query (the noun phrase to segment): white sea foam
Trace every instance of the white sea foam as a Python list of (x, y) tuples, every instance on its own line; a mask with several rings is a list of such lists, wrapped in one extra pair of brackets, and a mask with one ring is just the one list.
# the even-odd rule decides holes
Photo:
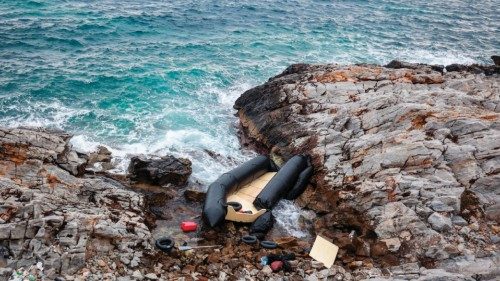
[[(175, 130), (167, 131), (164, 136), (153, 142), (146, 141), (139, 143), (122, 144), (115, 146), (108, 146), (95, 141), (91, 139), (87, 136), (79, 135), (73, 137), (70, 142), (77, 151), (88, 152), (96, 151), (99, 145), (104, 145), (112, 152), (113, 162), (116, 166), (111, 172), (122, 174), (125, 173), (130, 162), (131, 157), (135, 155), (162, 156), (169, 154), (174, 156), (187, 158), (192, 161), (193, 175), (193, 179), (203, 184), (207, 184), (214, 180), (222, 173), (249, 159), (255, 153), (240, 150), (236, 136), (225, 136), (235, 138), (231, 141), (223, 140), (222, 142), (220, 138), (215, 138), (204, 132), (192, 129), (193, 130)], [(227, 144), (232, 142), (232, 146)]]
[[(9, 127), (35, 127), (52, 128), (63, 129), (70, 118), (88, 113), (91, 110), (85, 109), (79, 109), (68, 107), (57, 101), (53, 101), (51, 102), (35, 102), (26, 107), (22, 108), (21, 111), (26, 113), (25, 116), (13, 118), (6, 118), (2, 121)], [(40, 112), (51, 112), (46, 116), (41, 116)], [(10, 106), (18, 106), (16, 103)], [(23, 98), (21, 96), (16, 98)]]
[(97, 151), (98, 146), (102, 144), (98, 142), (90, 140), (87, 136), (83, 135), (75, 135), (69, 141), (73, 148), (77, 151), (83, 153), (89, 153)]
[(209, 87), (207, 91), (211, 93), (216, 95), (220, 104), (225, 107), (230, 108), (234, 105), (234, 103), (239, 96), (244, 92), (254, 86), (248, 82), (244, 81), (236, 81), (233, 85), (226, 89), (223, 89), (215, 87)]
[(405, 50), (395, 54), (395, 58), (399, 58), (402, 60), (407, 61), (413, 63), (423, 63), (439, 65), (448, 65), (456, 63), (461, 64), (468, 64), (479, 63), (474, 59), (464, 54), (447, 50), (448, 51), (441, 51), (419, 50)]
[(278, 204), (273, 208), (272, 212), (275, 218), (277, 225), (282, 228), (290, 235), (299, 238), (304, 238), (309, 236), (310, 234), (302, 229), (300, 225), (300, 219), (301, 215), (308, 217), (307, 210), (303, 210), (292, 201), (288, 200), (280, 200)]

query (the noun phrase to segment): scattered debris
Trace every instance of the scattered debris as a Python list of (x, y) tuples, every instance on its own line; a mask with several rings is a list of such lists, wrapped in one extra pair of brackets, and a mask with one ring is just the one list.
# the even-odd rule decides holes
[(309, 254), (313, 259), (322, 263), (325, 267), (330, 268), (334, 263), (339, 249), (340, 248), (326, 239), (318, 235)]
[(265, 240), (260, 242), (261, 247), (268, 249), (273, 249), (277, 248), (278, 244), (272, 241), (267, 241)]
[(156, 247), (159, 249), (164, 252), (169, 253), (171, 252), (175, 244), (173, 239), (166, 237), (162, 237), (158, 239), (157, 239), (155, 243)]
[(276, 261), (272, 262), (270, 266), (273, 272), (277, 272), (280, 271), (283, 266), (283, 261), (277, 260), (279, 261)]
[(247, 244), (254, 244), (258, 241), (256, 236), (250, 235), (246, 235), (242, 237), (242, 241)]
[(190, 221), (183, 221), (180, 226), (183, 232), (189, 232), (196, 231), (196, 230), (198, 226), (196, 222)]
[(219, 245), (214, 245), (196, 246), (183, 245), (178, 247), (178, 249), (181, 251), (185, 251), (198, 249), (202, 249), (219, 248), (223, 246)]

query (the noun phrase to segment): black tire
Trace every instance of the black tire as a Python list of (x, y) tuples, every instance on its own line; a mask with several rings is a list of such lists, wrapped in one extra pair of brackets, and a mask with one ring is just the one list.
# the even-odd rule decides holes
[(258, 240), (256, 236), (250, 235), (246, 235), (242, 237), (242, 241), (247, 244), (255, 244)]
[(273, 249), (277, 248), (278, 244), (272, 241), (270, 241), (265, 240), (260, 242), (261, 247), (268, 249)]
[(159, 249), (164, 252), (169, 253), (171, 252), (175, 244), (173, 240), (167, 237), (162, 237), (158, 239), (157, 239), (155, 243), (155, 246)]
[(232, 206), (235, 211), (238, 211), (242, 209), (242, 204), (238, 202), (229, 202), (225, 203), (229, 206)]

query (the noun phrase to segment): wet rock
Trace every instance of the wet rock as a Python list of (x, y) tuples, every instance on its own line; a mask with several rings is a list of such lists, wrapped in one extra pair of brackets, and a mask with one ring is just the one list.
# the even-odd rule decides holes
[(500, 68), (497, 66), (487, 66), (474, 64), (472, 65), (452, 64), (445, 67), (448, 72), (469, 72), (477, 74), (485, 73), (487, 75), (491, 75), (500, 72)]
[(199, 190), (193, 189), (186, 189), (184, 192), (184, 197), (188, 200), (194, 202), (204, 202), (206, 195), (206, 193)]
[(491, 58), (496, 66), (500, 66), (500, 56), (494, 55), (492, 56), (491, 57)]
[(106, 171), (115, 168), (115, 164), (112, 161), (112, 155), (111, 151), (107, 148), (103, 146), (98, 146), (97, 151), (88, 154), (87, 157), (87, 167), (86, 171), (93, 172)]
[(411, 63), (395, 60), (394, 60), (384, 66), (388, 68), (400, 69), (404, 68), (409, 69), (416, 69), (428, 67), (429, 69), (434, 70), (439, 72), (443, 72), (444, 66), (440, 65), (429, 65), (421, 64)]
[(150, 159), (140, 156), (134, 156), (131, 160), (128, 170), (130, 178), (135, 181), (157, 185), (173, 184), (179, 186), (185, 185), (192, 171), (191, 163), (188, 159), (178, 158), (171, 156), (166, 156), (155, 159)]
[(112, 159), (112, 154), (110, 150), (109, 152), (109, 149), (103, 146), (98, 146), (97, 151), (89, 154), (88, 157), (88, 161), (89, 165), (94, 164), (100, 162), (110, 162)]

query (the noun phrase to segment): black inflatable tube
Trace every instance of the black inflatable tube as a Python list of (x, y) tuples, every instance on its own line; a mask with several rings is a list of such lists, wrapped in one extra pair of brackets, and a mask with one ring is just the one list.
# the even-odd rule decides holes
[(208, 224), (213, 227), (223, 222), (227, 211), (226, 204), (226, 196), (229, 191), (233, 189), (244, 185), (252, 181), (256, 178), (269, 171), (272, 169), (271, 160), (265, 156), (257, 156), (240, 166), (222, 175), (213, 183), (208, 188), (205, 201), (203, 208), (203, 217)]
[(288, 192), (285, 198), (289, 200), (294, 200), (300, 196), (305, 190), (313, 173), (313, 167), (309, 166), (300, 173), (296, 182), (292, 189)]
[(258, 217), (252, 224), (249, 231), (251, 235), (255, 235), (256, 237), (260, 239), (264, 238), (265, 234), (271, 229), (274, 223), (274, 218), (271, 211), (267, 210), (264, 214)]
[(294, 186), (300, 173), (308, 166), (308, 159), (306, 156), (296, 155), (286, 162), (284, 165), (269, 182), (263, 190), (257, 196), (253, 203), (257, 208), (264, 209), (272, 209), (276, 203), (288, 193)]

